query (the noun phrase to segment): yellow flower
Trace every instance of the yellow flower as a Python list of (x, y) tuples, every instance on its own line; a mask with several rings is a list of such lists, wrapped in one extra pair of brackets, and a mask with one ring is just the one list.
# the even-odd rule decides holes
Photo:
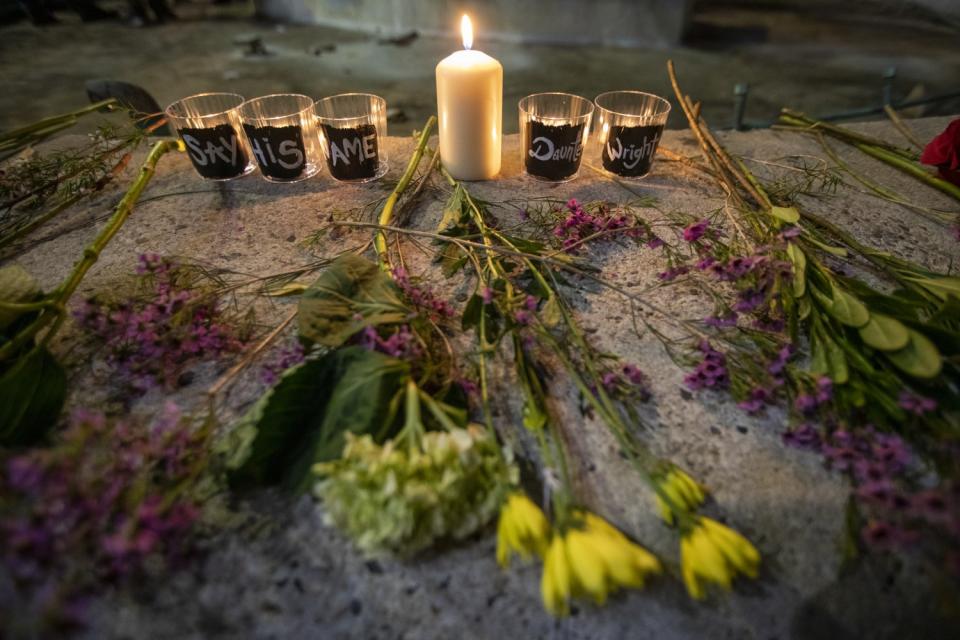
[(642, 588), (647, 575), (659, 573), (661, 567), (659, 561), (643, 548), (633, 543), (606, 521), (588, 512), (578, 512), (579, 523), (563, 534), (554, 534), (546, 555), (541, 587), (545, 608), (555, 615), (566, 615), (569, 611), (570, 597), (592, 598), (597, 604), (604, 604), (608, 595), (621, 587)]
[(756, 549), (747, 539), (737, 532), (709, 518), (701, 517), (696, 527), (681, 538), (681, 570), (683, 579), (691, 598), (702, 599), (705, 595), (705, 583), (715, 583), (728, 590), (734, 577), (739, 573), (754, 579), (757, 575), (760, 561), (760, 556)]
[(534, 553), (542, 557), (546, 549), (551, 526), (540, 508), (522, 493), (514, 492), (509, 495), (501, 510), (498, 525), (496, 554), (498, 563), (504, 567), (508, 565), (511, 555), (515, 553), (528, 560)]
[(558, 534), (553, 536), (544, 560), (544, 568), (541, 585), (542, 596), (546, 609), (552, 614), (558, 616), (566, 616), (569, 612), (569, 601), (571, 593), (571, 572), (567, 556), (565, 538)]
[[(666, 495), (674, 507), (678, 507), (691, 512), (695, 511), (705, 501), (705, 493), (704, 488), (685, 472), (677, 467), (671, 467), (669, 471), (659, 479), (659, 487)], [(656, 503), (665, 522), (671, 526), (674, 522), (674, 510), (669, 503), (658, 494), (656, 498)]]

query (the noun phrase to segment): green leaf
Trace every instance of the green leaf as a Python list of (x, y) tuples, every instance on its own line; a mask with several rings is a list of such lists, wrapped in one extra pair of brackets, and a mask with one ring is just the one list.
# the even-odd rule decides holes
[(858, 298), (842, 289), (835, 287), (832, 290), (832, 297), (831, 304), (827, 305), (827, 312), (843, 324), (855, 328), (864, 326), (870, 320), (870, 314), (866, 307)]
[(337, 347), (366, 326), (399, 323), (408, 319), (410, 313), (403, 304), (392, 281), (375, 263), (354, 254), (343, 254), (335, 260), (313, 285), (304, 292), (300, 300), (298, 318), (300, 335), (308, 340), (330, 347)]
[(860, 336), (867, 345), (882, 351), (894, 351), (904, 348), (909, 341), (908, 329), (899, 321), (891, 317), (876, 313), (871, 313), (869, 322), (859, 329)]
[(907, 329), (909, 336), (909, 341), (906, 347), (897, 351), (885, 352), (886, 356), (902, 371), (912, 376), (920, 378), (933, 378), (940, 373), (942, 366), (942, 360), (938, 349), (929, 339), (922, 334), (912, 329)]
[(960, 278), (955, 277), (945, 276), (946, 277), (928, 278), (907, 278), (916, 282), (941, 299), (946, 300), (949, 295), (960, 299)]
[(811, 236), (807, 235), (803, 238), (823, 251), (824, 251), (838, 257), (847, 257), (848, 253), (847, 249), (826, 244), (817, 240)]
[(849, 379), (849, 372), (847, 360), (842, 348), (833, 340), (825, 337), (824, 342), (826, 354), (828, 371), (830, 376), (834, 383), (839, 384), (845, 384)]
[(308, 288), (305, 284), (297, 282), (290, 282), (266, 288), (264, 294), (271, 297), (283, 297), (299, 295), (303, 293)]
[[(42, 295), (41, 289), (33, 277), (21, 266), (14, 264), (0, 267), (0, 301), (14, 303), (25, 303), (34, 301)], [(25, 312), (9, 310), (0, 308), (0, 331), (5, 329)]]
[(443, 247), (438, 252), (435, 261), (440, 263), (442, 272), (445, 277), (450, 278), (466, 265), (469, 257), (454, 243), (445, 243)]
[(328, 353), (318, 359), (305, 362), (283, 376), (280, 381), (251, 411), (244, 422), (255, 424), (256, 432), (249, 444), (249, 453), (231, 474), (231, 484), (240, 488), (281, 484), (289, 490), (302, 491), (309, 487), (311, 465), (333, 459), (341, 453), (345, 433), (372, 434), (379, 442), (389, 435), (393, 426), (391, 403), (409, 374), (409, 366), (402, 361), (359, 347), (346, 347)]
[(54, 424), (61, 411), (66, 395), (66, 374), (54, 357), (44, 347), (36, 347), (15, 361), (13, 365), (0, 376), (0, 445), (9, 446), (31, 445), (40, 441)]
[(792, 224), (796, 223), (801, 219), (798, 210), (794, 207), (786, 207), (772, 206), (770, 210), (770, 214), (779, 219), (785, 222)]
[(822, 340), (818, 337), (817, 333), (812, 333), (810, 337), (811, 345), (811, 360), (809, 369), (811, 373), (818, 375), (825, 375), (829, 373), (829, 363), (826, 346)]
[(477, 294), (473, 294), (468, 301), (464, 309), (461, 320), (461, 329), (466, 330), (472, 327), (479, 326), (481, 315), (483, 312), (484, 303), (482, 297)]
[[(544, 247), (543, 243), (516, 236), (503, 234), (503, 238), (518, 251), (530, 254), (539, 254), (543, 251)], [(570, 255), (568, 254), (559, 254), (562, 255)]]
[(540, 320), (546, 327), (551, 328), (557, 326), (562, 319), (561, 309), (555, 296), (550, 296), (540, 310)]
[(465, 194), (462, 186), (458, 184), (445, 205), (442, 216), (437, 228), (437, 231), (441, 233), (459, 225), (464, 217)]
[(804, 296), (806, 289), (806, 257), (804, 252), (797, 245), (790, 243), (787, 247), (787, 253), (793, 265), (793, 293), (796, 298), (800, 298)]

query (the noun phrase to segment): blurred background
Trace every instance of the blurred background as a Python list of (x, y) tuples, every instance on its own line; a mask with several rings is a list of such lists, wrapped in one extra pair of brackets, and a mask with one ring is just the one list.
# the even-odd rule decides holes
[[(248, 97), (281, 92), (305, 93), (315, 98), (350, 91), (373, 92), (388, 99), (390, 134), (407, 135), (435, 111), (434, 66), (459, 45), (459, 15), (466, 11), (475, 19), (476, 47), (499, 59), (505, 69), (504, 104), (505, 131), (517, 132), (516, 101), (538, 91), (567, 91), (590, 98), (613, 89), (640, 89), (672, 98), (664, 64), (674, 58), (684, 89), (702, 102), (705, 116), (715, 128), (747, 128), (769, 124), (783, 105), (821, 117), (880, 119), (884, 102), (893, 103), (907, 116), (960, 113), (960, 0), (478, 0), (461, 2), (425, 0), (0, 0), (0, 130), (86, 104), (85, 82), (98, 79), (121, 80), (143, 86), (163, 106), (183, 96), (204, 91), (234, 91)], [(683, 126), (676, 109), (669, 126)]]

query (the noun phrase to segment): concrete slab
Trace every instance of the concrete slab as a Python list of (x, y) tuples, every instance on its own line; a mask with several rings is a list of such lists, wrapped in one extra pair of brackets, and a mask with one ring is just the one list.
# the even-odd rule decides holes
[[(87, 638), (659, 638), (943, 638), (950, 636), (925, 567), (875, 556), (847, 567), (840, 552), (847, 483), (822, 467), (817, 458), (781, 444), (782, 416), (750, 419), (725, 396), (688, 393), (681, 388), (682, 373), (652, 336), (636, 337), (621, 300), (607, 291), (577, 297), (578, 314), (598, 345), (637, 363), (650, 375), (653, 397), (642, 413), (652, 428), (639, 435), (655, 450), (688, 467), (712, 489), (716, 503), (711, 509), (752, 538), (765, 558), (761, 579), (702, 605), (689, 601), (676, 577), (678, 556), (675, 538), (662, 526), (641, 483), (618, 456), (610, 436), (598, 422), (581, 417), (564, 377), (556, 378), (554, 392), (566, 435), (581, 464), (573, 470), (584, 501), (661, 556), (674, 576), (656, 581), (647, 591), (617, 596), (607, 607), (579, 606), (573, 618), (555, 622), (540, 607), (538, 569), (530, 567), (501, 572), (494, 561), (492, 530), (457, 548), (431, 550), (416, 560), (365, 562), (339, 533), (322, 526), (322, 506), (308, 498), (293, 501), (270, 493), (236, 506), (235, 514), (205, 541), (206, 557), (179, 573), (109, 593), (94, 605), (94, 624)], [(202, 184), (183, 155), (165, 159), (135, 213), (85, 280), (77, 297), (111, 290), (133, 270), (138, 253), (150, 251), (189, 258), (252, 274), (276, 273), (366, 242), (367, 233), (352, 230), (309, 249), (301, 242), (331, 214), (342, 214), (383, 197), (397, 178), (414, 144), (409, 138), (388, 139), (392, 167), (383, 182), (343, 186), (325, 175), (294, 185), (269, 184), (254, 176), (222, 185)], [(943, 271), (958, 261), (960, 243), (905, 209), (844, 186), (833, 195), (806, 199), (805, 206), (843, 226), (866, 243)], [(632, 195), (586, 168), (574, 182), (551, 186), (519, 176), (518, 136), (506, 136), (502, 178), (470, 187), (477, 196), (501, 205), (496, 214), (507, 221), (519, 213), (506, 202), (538, 196), (625, 201)], [(116, 187), (73, 209), (57, 225), (70, 231), (30, 248), (17, 259), (49, 288), (60, 280), (122, 192)], [(721, 193), (681, 165), (661, 160), (637, 191), (658, 198), (658, 208), (699, 215), (717, 208)], [(110, 381), (93, 351), (78, 335), (67, 332), (55, 347), (73, 365), (71, 405), (110, 400)], [(609, 278), (634, 291), (653, 283), (665, 264), (657, 251), (610, 245), (590, 253)], [(823, 155), (813, 140), (780, 131), (722, 134), (731, 151), (767, 162), (789, 155)], [(837, 148), (860, 171), (922, 204), (956, 211), (956, 203), (850, 149)], [(702, 318), (713, 307), (693, 292), (673, 288), (652, 293), (651, 300), (685, 318)], [(223, 422), (243, 412), (264, 389), (255, 367), (238, 381), (223, 403)], [(446, 282), (425, 256), (412, 247), (406, 251), (413, 271), (424, 274), (440, 290), (462, 303), (470, 287), (459, 280)], [(439, 220), (446, 193), (436, 178), (408, 224), (431, 231)], [(209, 365), (171, 398), (188, 410), (202, 407), (204, 392), (220, 371)], [(258, 302), (261, 323), (272, 325), (289, 312), (291, 301)], [(696, 154), (689, 131), (667, 131), (663, 144), (677, 153)], [(498, 400), (498, 429), (520, 425), (519, 407)], [(947, 118), (912, 121), (919, 138), (928, 139), (945, 127)], [(133, 403), (135, 413), (154, 412), (166, 398), (156, 391)], [(878, 123), (857, 128), (892, 140), (897, 135), (889, 125)], [(511, 378), (502, 373), (496, 383), (504, 399)]]

